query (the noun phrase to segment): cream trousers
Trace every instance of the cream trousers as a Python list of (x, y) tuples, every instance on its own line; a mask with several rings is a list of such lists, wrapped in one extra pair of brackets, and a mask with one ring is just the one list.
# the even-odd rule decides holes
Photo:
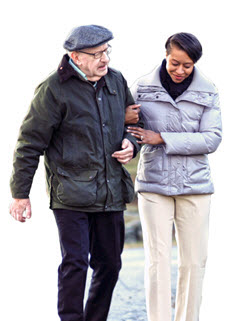
[(145, 254), (145, 280), (146, 302), (148, 321), (171, 321), (171, 256), (173, 223), (175, 224), (177, 247), (178, 245), (178, 275), (175, 314), (175, 321), (199, 321), (199, 311), (201, 302), (202, 286), (207, 256), (209, 217), (211, 195), (191, 195), (167, 196), (151, 193), (138, 193), (139, 207), (139, 212), (142, 226)]

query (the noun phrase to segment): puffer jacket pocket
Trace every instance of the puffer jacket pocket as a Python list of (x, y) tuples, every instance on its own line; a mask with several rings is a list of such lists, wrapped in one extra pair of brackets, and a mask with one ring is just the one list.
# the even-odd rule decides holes
[(128, 171), (122, 166), (123, 173), (122, 176), (121, 180), (122, 184), (122, 191), (123, 199), (125, 203), (129, 203), (133, 201), (135, 193), (134, 190), (134, 186), (130, 175)]
[(193, 156), (189, 156), (186, 158), (187, 164), (187, 168), (188, 182), (191, 184), (203, 184), (207, 183), (210, 179), (210, 169), (207, 155), (191, 155)]
[(149, 147), (148, 148), (145, 144), (146, 147), (142, 149), (140, 157), (140, 159), (138, 167), (138, 179), (142, 181), (155, 182), (157, 182), (162, 179), (163, 171), (163, 149), (161, 146)]
[(58, 167), (57, 169), (57, 173), (56, 177), (58, 181), (56, 192), (56, 196), (61, 203), (70, 206), (76, 206), (81, 207), (93, 205), (95, 203), (97, 194), (97, 176), (98, 170), (81, 170), (77, 172), (63, 169)]

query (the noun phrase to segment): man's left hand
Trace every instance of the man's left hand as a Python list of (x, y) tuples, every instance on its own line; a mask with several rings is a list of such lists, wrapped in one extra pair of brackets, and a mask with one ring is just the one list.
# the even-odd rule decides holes
[(134, 146), (128, 139), (124, 139), (122, 142), (122, 150), (114, 152), (112, 155), (112, 157), (116, 158), (120, 163), (125, 164), (127, 163), (133, 158)]

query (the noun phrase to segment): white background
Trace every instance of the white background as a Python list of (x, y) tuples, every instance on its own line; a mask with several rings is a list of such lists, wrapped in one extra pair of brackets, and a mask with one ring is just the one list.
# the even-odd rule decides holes
[(239, 121), (238, 88), (239, 71), (238, 20), (238, 8), (235, 1), (163, 1), (106, 1), (52, 1), (48, 0), (34, 1), (11, 1), (0, 9), (1, 33), (1, 75), (1, 127), (1, 202), (2, 206), (0, 228), (0, 281), (1, 307), (0, 318), (5, 321), (22, 320), (26, 321), (57, 320), (56, 308), (57, 292), (57, 267), (60, 261), (60, 256), (57, 232), (53, 216), (48, 208), (48, 200), (45, 192), (44, 173), (42, 161), (35, 177), (31, 194), (33, 216), (31, 220), (23, 224), (14, 221), (7, 212), (11, 198), (9, 187), (9, 179), (12, 167), (12, 156), (20, 125), (29, 105), (36, 85), (58, 66), (64, 52), (62, 44), (69, 31), (76, 26), (86, 24), (100, 24), (113, 31), (115, 38), (111, 43), (113, 47), (111, 66), (122, 71), (130, 86), (140, 76), (152, 70), (164, 57), (164, 44), (167, 38), (174, 33), (182, 31), (194, 33), (203, 45), (204, 54), (197, 66), (215, 83), (220, 92), (224, 134), (223, 141), (216, 153), (210, 156), (212, 171), (216, 189), (211, 210), (209, 256), (204, 286), (200, 321), (225, 320), (236, 320), (238, 316), (238, 288), (239, 284), (238, 241), (238, 197), (238, 125)]

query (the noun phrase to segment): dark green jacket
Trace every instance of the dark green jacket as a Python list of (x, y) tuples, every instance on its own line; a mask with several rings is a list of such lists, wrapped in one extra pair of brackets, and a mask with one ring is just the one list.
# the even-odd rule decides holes
[(134, 194), (133, 185), (129, 174), (123, 166), (112, 156), (113, 152), (121, 149), (122, 139), (127, 138), (135, 145), (135, 156), (140, 148), (135, 139), (127, 132), (124, 124), (125, 108), (129, 105), (134, 103), (126, 82), (121, 73), (110, 68), (106, 76), (102, 77), (98, 84), (97, 89), (89, 82), (80, 77), (67, 61), (69, 56), (65, 55), (57, 71), (50, 75), (36, 90), (35, 96), (31, 104), (29, 111), (22, 124), (15, 152), (13, 173), (11, 179), (12, 198), (28, 198), (33, 178), (39, 162), (39, 156), (44, 154), (48, 190), (50, 198), (50, 209), (61, 208), (80, 210), (89, 212), (100, 211), (116, 211), (125, 209), (125, 203), (130, 202)]

